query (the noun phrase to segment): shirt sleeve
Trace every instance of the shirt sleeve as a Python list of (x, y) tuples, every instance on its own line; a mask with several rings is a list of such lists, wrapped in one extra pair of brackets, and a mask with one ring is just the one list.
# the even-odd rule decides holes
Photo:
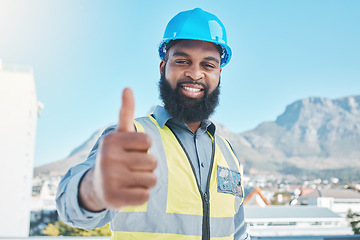
[(99, 212), (92, 212), (87, 210), (79, 205), (78, 196), (78, 190), (79, 184), (84, 174), (94, 166), (96, 158), (96, 154), (98, 149), (98, 145), (101, 138), (105, 135), (113, 131), (116, 127), (112, 126), (104, 131), (102, 135), (97, 141), (90, 153), (86, 161), (69, 169), (69, 170), (62, 179), (59, 184), (56, 197), (56, 202), (58, 213), (63, 221), (67, 224), (73, 227), (83, 228), (89, 230), (106, 225), (117, 213), (117, 211), (104, 210)]
[(234, 218), (235, 229), (234, 240), (250, 240), (251, 238), (249, 234), (247, 233), (246, 224), (244, 216), (244, 209), (243, 204), (242, 204), (239, 209)]

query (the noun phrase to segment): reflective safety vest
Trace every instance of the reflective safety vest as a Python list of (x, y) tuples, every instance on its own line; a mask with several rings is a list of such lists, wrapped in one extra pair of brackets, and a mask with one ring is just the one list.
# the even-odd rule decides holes
[(193, 167), (189, 159), (188, 155), (181, 142), (173, 132), (165, 124), (162, 129), (153, 117), (136, 118), (135, 125), (138, 132), (144, 132), (152, 137), (152, 145), (149, 151), (158, 159), (158, 165), (155, 171), (157, 178), (157, 184), (150, 192), (150, 199), (142, 205), (122, 209), (109, 224), (112, 232), (112, 240), (154, 239), (159, 240), (165, 239), (178, 240), (200, 240), (211, 239), (226, 240), (234, 238), (234, 216), (243, 202), (244, 194), (239, 162), (227, 141), (223, 137), (209, 135), (212, 139), (212, 156), (209, 174), (205, 192), (201, 191), (200, 186), (196, 179)]

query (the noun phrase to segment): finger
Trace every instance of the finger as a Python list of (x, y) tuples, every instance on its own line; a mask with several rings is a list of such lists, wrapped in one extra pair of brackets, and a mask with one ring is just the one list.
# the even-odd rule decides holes
[(115, 157), (117, 156), (108, 154), (105, 160), (101, 162), (102, 171), (106, 176), (119, 177), (123, 177), (124, 172), (129, 173), (126, 171), (135, 172), (137, 171), (142, 172), (152, 172), (156, 169), (157, 165), (157, 161), (154, 155), (146, 153), (134, 152), (121, 152), (122, 158), (120, 159)]
[(124, 150), (127, 151), (134, 151), (147, 152), (151, 145), (151, 137), (144, 133), (140, 133), (134, 132), (130, 133), (126, 132), (113, 132), (101, 138), (102, 154), (110, 154), (110, 156), (114, 156), (115, 158), (119, 158), (122, 154)]
[(131, 160), (130, 162), (129, 160), (127, 165), (130, 170), (135, 171), (154, 171), (157, 165), (157, 161), (154, 155), (145, 153), (141, 153), (133, 152), (128, 154), (131, 155)]
[(111, 202), (109, 208), (114, 210), (120, 207), (129, 206), (133, 206), (140, 205), (144, 203), (149, 199), (150, 193), (148, 189), (140, 188), (127, 188), (113, 194), (112, 194), (111, 198), (112, 198), (114, 203), (112, 205)]
[(127, 188), (129, 189), (124, 189), (123, 192), (125, 194), (122, 194), (124, 202), (128, 205), (139, 205), (144, 203), (149, 199), (150, 195), (150, 193), (148, 189), (138, 188)]
[(112, 171), (106, 171), (103, 173), (107, 174), (107, 178), (104, 182), (104, 188), (108, 192), (117, 192), (123, 189), (128, 188), (136, 188), (138, 187), (148, 189), (154, 187), (156, 183), (157, 179), (156, 175), (152, 172), (146, 171), (133, 171), (122, 169), (116, 172)]
[(122, 95), (122, 103), (119, 116), (119, 121), (117, 127), (117, 131), (126, 132), (134, 132), (135, 130), (133, 120), (134, 120), (135, 102), (133, 93), (131, 89), (129, 88), (125, 88)]
[(156, 183), (157, 179), (156, 175), (154, 173), (148, 172), (128, 172), (127, 177), (124, 178), (123, 176), (118, 179), (122, 181), (120, 184), (118, 181), (118, 189), (131, 188), (143, 188), (148, 189), (154, 187)]

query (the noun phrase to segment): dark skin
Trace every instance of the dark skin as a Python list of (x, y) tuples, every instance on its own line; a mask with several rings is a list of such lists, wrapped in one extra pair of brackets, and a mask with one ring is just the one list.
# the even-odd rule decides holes
[[(116, 131), (105, 136), (100, 143), (95, 166), (88, 171), (80, 182), (79, 191), (79, 196), (80, 204), (88, 210), (93, 211), (100, 211), (104, 209), (109, 209), (118, 210), (128, 206), (140, 205), (146, 202), (149, 198), (149, 190), (156, 185), (156, 178), (154, 171), (157, 165), (157, 161), (154, 156), (147, 152), (151, 145), (151, 140), (149, 136), (143, 133), (136, 132), (133, 123), (134, 117), (135, 103), (133, 94), (131, 90), (127, 88), (123, 93), (118, 125)], [(214, 44), (207, 42), (191, 40), (181, 40), (171, 47), (168, 52), (166, 60), (160, 61), (160, 74), (165, 67), (166, 77), (171, 85), (174, 89), (180, 79), (191, 79), (194, 84), (189, 83), (185, 84), (181, 87), (181, 93), (190, 98), (201, 98), (203, 95), (203, 88), (195, 82), (200, 82), (206, 84), (209, 88), (209, 94), (218, 86), (221, 71), (220, 64), (221, 59), (219, 53)], [(192, 123), (186, 123), (194, 133), (199, 127), (201, 122), (194, 122)]]
[[(220, 75), (222, 70), (220, 67), (221, 58), (218, 50), (214, 44), (208, 42), (192, 40), (181, 40), (170, 48), (166, 56), (166, 61), (162, 60), (160, 63), (160, 71), (161, 73), (165, 67), (165, 76), (174, 90), (178, 82), (182, 79), (187, 79), (192, 80), (194, 84), (184, 84), (181, 89), (181, 94), (182, 94), (189, 98), (199, 99), (203, 96), (204, 92), (201, 86), (195, 83), (203, 83), (209, 87), (209, 94), (212, 93), (219, 83)], [(187, 124), (194, 134), (202, 122), (187, 122)]]
[(127, 88), (123, 93), (118, 125), (116, 131), (105, 136), (100, 143), (95, 166), (86, 173), (80, 184), (79, 191), (79, 195), (80, 203), (87, 209), (91, 211), (100, 211), (104, 209), (121, 209), (127, 206), (134, 205), (140, 205), (147, 201), (149, 197), (149, 191), (156, 183), (156, 177), (153, 172), (157, 166), (157, 161), (153, 155), (146, 153), (151, 145), (151, 140), (149, 136), (143, 133), (136, 132), (133, 124), (134, 116), (134, 97), (132, 91)]

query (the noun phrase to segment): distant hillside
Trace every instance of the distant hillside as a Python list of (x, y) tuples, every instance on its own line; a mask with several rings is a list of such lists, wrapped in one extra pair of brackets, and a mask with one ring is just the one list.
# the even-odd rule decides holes
[(69, 168), (78, 164), (84, 161), (92, 148), (103, 131), (106, 127), (100, 129), (93, 133), (89, 139), (79, 146), (72, 151), (69, 156), (61, 160), (51, 163), (34, 168), (34, 176), (61, 176), (65, 174)]
[(285, 161), (298, 167), (308, 169), (321, 169), (355, 167), (360, 167), (360, 96), (355, 97), (349, 97), (333, 100), (325, 98), (317, 98), (313, 97), (297, 101), (287, 106), (285, 112), (277, 118), (275, 122), (264, 122), (254, 129), (240, 134), (251, 144), (251, 148), (266, 158), (268, 162), (272, 162), (276, 163)]
[[(245, 167), (245, 171), (249, 173), (264, 172), (301, 173), (312, 173), (316, 172), (325, 174), (352, 174), (360, 168), (360, 96), (351, 96), (338, 99), (333, 99), (314, 97), (299, 100), (287, 106), (285, 112), (279, 116), (275, 121), (262, 123), (254, 129), (238, 134), (232, 132), (222, 125), (217, 123), (218, 133), (227, 138), (231, 143), (241, 161)], [(66, 169), (73, 165), (84, 160), (101, 131), (99, 130), (87, 141), (75, 150), (69, 157), (57, 162), (40, 167), (35, 169), (35, 174), (64, 174)]]

